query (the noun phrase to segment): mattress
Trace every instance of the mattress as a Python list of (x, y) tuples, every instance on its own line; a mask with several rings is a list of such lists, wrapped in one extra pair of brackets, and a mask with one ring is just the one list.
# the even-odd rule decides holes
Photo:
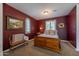
[(59, 38), (58, 35), (49, 35), (45, 34), (42, 34), (38, 35), (38, 36), (50, 38)]

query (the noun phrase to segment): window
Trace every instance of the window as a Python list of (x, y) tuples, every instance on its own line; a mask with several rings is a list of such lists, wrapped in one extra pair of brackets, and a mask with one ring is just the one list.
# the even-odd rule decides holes
[(26, 33), (30, 33), (30, 18), (27, 18), (25, 21), (25, 31)]
[(46, 30), (56, 30), (56, 20), (49, 20), (51, 21), (46, 21)]

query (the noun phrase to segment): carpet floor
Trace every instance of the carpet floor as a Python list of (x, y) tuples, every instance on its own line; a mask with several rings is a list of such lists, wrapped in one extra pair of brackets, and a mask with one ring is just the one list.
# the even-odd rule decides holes
[(4, 53), (4, 56), (79, 56), (79, 52), (75, 51), (74, 47), (72, 47), (72, 46), (69, 42), (61, 41), (61, 52), (59, 53), (54, 52), (50, 50), (44, 48), (36, 47), (33, 46), (34, 42), (35, 41), (32, 40), (28, 41), (28, 45), (25, 45), (18, 47), (11, 52), (11, 51)]

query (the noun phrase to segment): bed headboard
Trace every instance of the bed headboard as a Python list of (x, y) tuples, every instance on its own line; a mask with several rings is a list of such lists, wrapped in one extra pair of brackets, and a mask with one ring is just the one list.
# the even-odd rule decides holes
[(44, 34), (51, 35), (57, 35), (57, 30), (45, 30)]

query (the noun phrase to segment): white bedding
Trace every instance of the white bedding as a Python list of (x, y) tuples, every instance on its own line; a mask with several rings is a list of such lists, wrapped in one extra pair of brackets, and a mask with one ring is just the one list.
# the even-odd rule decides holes
[(43, 37), (54, 38), (59, 38), (57, 34), (55, 35), (51, 35), (43, 34), (39, 34), (41, 35), (37, 35)]

